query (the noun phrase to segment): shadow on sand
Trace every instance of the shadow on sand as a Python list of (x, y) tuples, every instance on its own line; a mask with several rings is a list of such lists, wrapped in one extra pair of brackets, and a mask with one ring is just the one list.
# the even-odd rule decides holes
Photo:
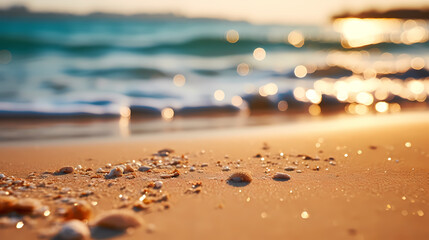
[(231, 186), (236, 187), (242, 187), (246, 186), (250, 184), (250, 182), (240, 182), (228, 180), (227, 183), (228, 184)]

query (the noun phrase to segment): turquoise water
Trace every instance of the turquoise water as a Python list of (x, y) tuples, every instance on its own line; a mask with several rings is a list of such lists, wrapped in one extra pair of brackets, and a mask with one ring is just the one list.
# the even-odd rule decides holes
[[(212, 112), (240, 112), (243, 108), (258, 109), (275, 109), (279, 101), (293, 98), (292, 90), (298, 86), (311, 86), (318, 78), (309, 76), (303, 79), (295, 77), (294, 68), (301, 64), (326, 65), (326, 59), (333, 51), (348, 52), (353, 50), (344, 49), (340, 42), (340, 34), (334, 31), (331, 26), (308, 26), (254, 25), (250, 23), (219, 20), (174, 18), (164, 19), (148, 19), (67, 17), (55, 19), (49, 18), (17, 18), (0, 18), (0, 118), (91, 117), (103, 118), (119, 116), (124, 108), (130, 108), (132, 116), (159, 116), (163, 108), (171, 107), (177, 115)], [(362, 49), (371, 52), (371, 58), (366, 61), (376, 61), (387, 50), (395, 57), (405, 54), (427, 58), (429, 54), (428, 42), (410, 45), (382, 43)], [(263, 100), (263, 104), (250, 104), (259, 99), (258, 87), (274, 82), (278, 89), (277, 93)], [(292, 30), (299, 30), (305, 37), (305, 44), (299, 49), (284, 41)], [(224, 36), (229, 29), (235, 29), (240, 35), (238, 43), (229, 43)], [(262, 48), (267, 52), (264, 61), (255, 60), (252, 52), (257, 48)], [(187, 79), (183, 87), (175, 85), (172, 78), (180, 73)], [(237, 66), (242, 63), (250, 67), (250, 72), (244, 76), (237, 73)], [(334, 72), (322, 77), (337, 79), (344, 76)], [(224, 93), (223, 100), (215, 99), (214, 94), (217, 89)], [(240, 105), (230, 102), (237, 95), (245, 102)]]

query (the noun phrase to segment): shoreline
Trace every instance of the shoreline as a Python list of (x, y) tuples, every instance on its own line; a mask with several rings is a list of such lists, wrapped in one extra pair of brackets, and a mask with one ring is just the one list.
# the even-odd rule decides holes
[[(68, 137), (64, 136), (51, 139), (38, 139), (7, 141), (0, 141), (0, 149), (3, 147), (24, 146), (33, 144), (38, 145), (52, 145), (72, 144), (80, 142), (98, 144), (120, 142), (133, 142), (138, 141), (171, 139), (178, 140), (185, 138), (208, 138), (230, 136), (237, 134), (244, 133), (248, 135), (253, 135), (265, 132), (274, 132), (268, 135), (279, 135), (283, 132), (298, 134), (298, 133), (319, 132), (323, 132), (329, 129), (330, 131), (351, 130), (358, 128), (370, 128), (388, 125), (407, 125), (414, 124), (429, 123), (429, 113), (425, 111), (411, 111), (392, 114), (373, 114), (361, 116), (340, 114), (335, 115), (314, 117), (309, 119), (304, 116), (276, 116), (270, 115), (273, 119), (264, 123), (260, 120), (265, 116), (257, 116), (253, 117), (253, 123), (246, 117), (221, 117), (221, 121), (248, 121), (249, 123), (241, 123), (237, 126), (232, 124), (228, 127), (216, 127), (215, 123), (217, 119), (215, 118), (209, 127), (204, 128), (182, 129), (172, 129), (165, 131), (150, 131), (143, 133), (139, 133), (123, 135), (101, 136)], [(188, 120), (195, 120), (188, 123), (203, 122), (205, 118), (194, 118), (192, 119), (180, 119), (176, 125), (182, 125)], [(176, 124), (164, 120), (163, 125)], [(113, 121), (112, 125), (118, 126), (118, 121)]]

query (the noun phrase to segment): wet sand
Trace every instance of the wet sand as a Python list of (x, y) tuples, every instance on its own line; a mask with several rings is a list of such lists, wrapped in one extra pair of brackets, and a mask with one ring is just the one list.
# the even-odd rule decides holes
[[(302, 123), (298, 122), (285, 125), (153, 134), (135, 138), (35, 142), (4, 144), (0, 147), (0, 173), (25, 179), (36, 184), (42, 181), (53, 185), (27, 190), (14, 190), (12, 194), (19, 198), (32, 197), (41, 200), (51, 211), (49, 217), (24, 218), (24, 226), (18, 230), (15, 226), (0, 228), (0, 239), (36, 239), (62, 217), (55, 213), (57, 208), (68, 207), (62, 199), (77, 199), (98, 204), (93, 207), (95, 217), (110, 208), (131, 208), (142, 195), (142, 189), (147, 188), (159, 195), (167, 194), (169, 199), (148, 204), (148, 208), (137, 213), (147, 222), (144, 226), (124, 233), (104, 231), (93, 233), (94, 238), (117, 237), (123, 239), (251, 239), (274, 238), (315, 239), (427, 239), (429, 235), (429, 118), (429, 113), (403, 113), (395, 115), (369, 116)], [(103, 173), (96, 173), (97, 169), (109, 163), (114, 165), (134, 160), (144, 166), (155, 161), (169, 162), (175, 156), (183, 161), (165, 169), (154, 168), (149, 172), (136, 171), (114, 179), (105, 179)], [(226, 180), (233, 172), (247, 170), (251, 172), (253, 180), (247, 185), (229, 184)], [(62, 175), (50, 174), (62, 167), (79, 165), (93, 170)], [(165, 148), (174, 149), (168, 159), (152, 155)], [(290, 174), (291, 179), (287, 181), (278, 181), (271, 178), (277, 172)], [(177, 178), (160, 179), (162, 174), (171, 172), (177, 168), (180, 174)], [(150, 183), (161, 179), (163, 186), (160, 190), (151, 188)], [(296, 171), (284, 171), (286, 166), (296, 166)], [(27, 179), (30, 172), (35, 172), (33, 179)], [(87, 191), (93, 191), (89, 196), (80, 196)], [(192, 188), (197, 182), (201, 182), (201, 187)], [(223, 171), (224, 166), (229, 166), (230, 171)], [(195, 171), (190, 171), (191, 166), (195, 166)]]

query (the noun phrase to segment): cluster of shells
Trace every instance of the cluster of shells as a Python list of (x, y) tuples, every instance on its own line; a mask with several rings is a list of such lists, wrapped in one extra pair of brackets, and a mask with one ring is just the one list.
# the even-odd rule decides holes
[[(170, 196), (163, 188), (165, 179), (181, 177), (182, 172), (202, 171), (210, 165), (206, 163), (189, 165), (188, 155), (174, 155), (173, 149), (162, 149), (149, 157), (115, 164), (106, 164), (96, 170), (79, 165), (75, 167), (65, 166), (53, 172), (31, 173), (24, 179), (0, 174), (0, 226), (20, 228), (24, 226), (30, 227), (36, 226), (40, 219), (48, 223), (50, 230), (40, 232), (41, 236), (55, 237), (59, 239), (84, 239), (90, 237), (90, 228), (107, 228), (123, 231), (129, 228), (134, 228), (142, 226), (144, 222), (139, 212), (146, 212), (154, 210), (165, 210), (170, 208), (169, 202)], [(306, 155), (288, 155), (281, 153), (277, 155), (271, 155), (267, 152), (263, 155), (259, 153), (248, 159), (259, 159), (265, 174), (278, 181), (287, 181), (291, 179), (290, 172), (302, 172), (300, 165), (306, 169), (310, 168), (310, 163), (318, 163), (319, 158)], [(236, 168), (225, 181), (230, 184), (239, 183), (250, 184), (254, 178), (251, 172), (242, 169), (243, 160), (232, 161), (226, 154), (223, 162), (217, 161), (215, 166), (222, 171), (229, 171)], [(97, 206), (101, 198), (112, 198), (112, 188), (119, 189), (121, 194), (113, 199), (113, 209), (103, 210)], [(203, 184), (201, 181), (189, 181), (190, 187), (184, 190), (184, 194), (197, 194), (201, 192)], [(125, 181), (139, 177), (147, 181), (138, 190), (128, 187)], [(325, 163), (335, 167), (335, 159), (329, 157)], [(311, 169), (318, 171), (321, 164), (317, 164)], [(70, 179), (80, 179), (80, 186)], [(264, 144), (263, 150), (268, 150), (269, 146)], [(286, 167), (280, 165), (288, 163)]]

